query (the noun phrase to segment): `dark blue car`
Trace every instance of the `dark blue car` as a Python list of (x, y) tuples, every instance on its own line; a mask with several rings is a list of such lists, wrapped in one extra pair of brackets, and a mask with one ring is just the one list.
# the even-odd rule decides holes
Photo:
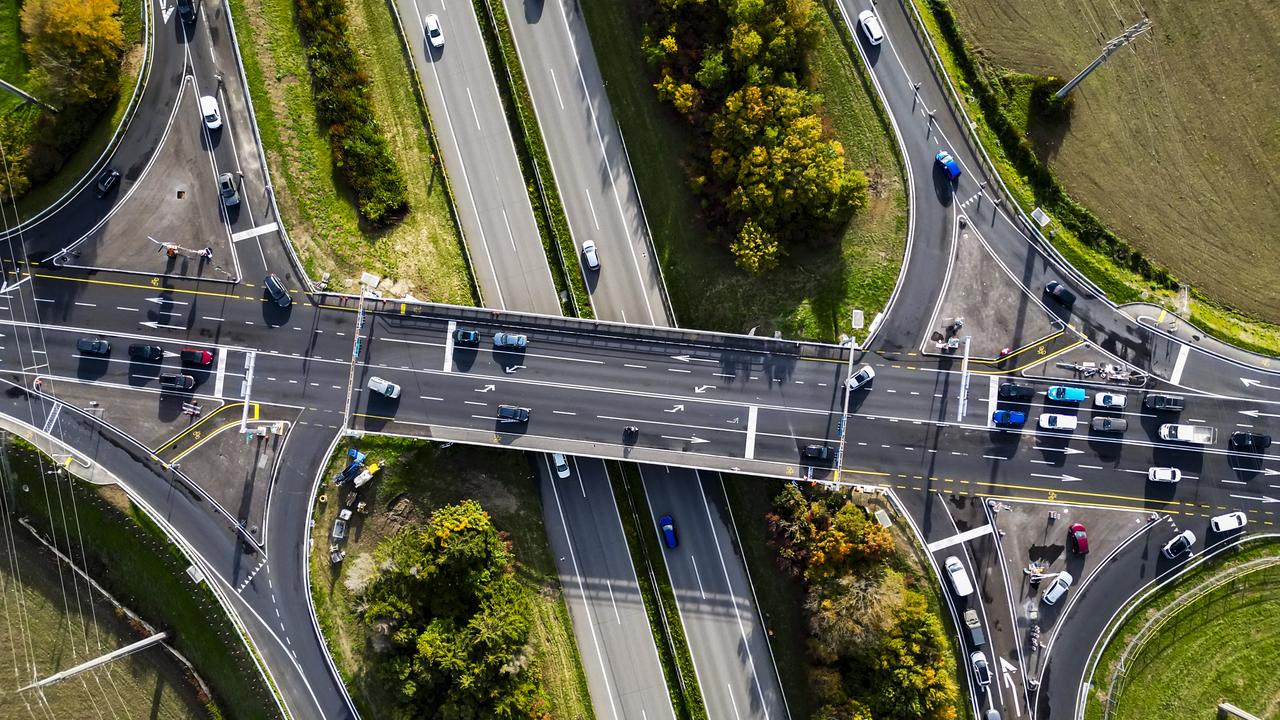
[(936, 161), (946, 172), (950, 180), (957, 180), (961, 175), (961, 169), (958, 163), (947, 151), (943, 150), (938, 152), (935, 157)]
[(1026, 415), (1023, 411), (1009, 410), (996, 410), (992, 415), (992, 423), (999, 427), (1019, 427), (1025, 424), (1026, 420)]
[(673, 549), (678, 546), (678, 540), (674, 525), (674, 521), (671, 515), (664, 515), (659, 518), (659, 524), (663, 537), (665, 543), (667, 547)]

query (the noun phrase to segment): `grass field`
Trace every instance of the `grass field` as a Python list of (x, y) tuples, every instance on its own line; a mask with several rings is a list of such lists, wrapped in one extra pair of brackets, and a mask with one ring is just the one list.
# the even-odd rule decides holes
[[(524, 453), (459, 445), (445, 449), (431, 442), (369, 437), (357, 445), (385, 468), (365, 493), (371, 513), (357, 516), (348, 532), (345, 562), (335, 567), (328, 562), (329, 537), (341, 500), (331, 483), (325, 483), (329, 501), (316, 508), (311, 563), (312, 591), (319, 619), (334, 659), (364, 717), (395, 718), (389, 699), (369, 672), (374, 653), (351, 607), (355, 592), (372, 573), (372, 551), (379, 541), (402, 527), (425, 520), (434, 508), (468, 498), (477, 500), (492, 517), (497, 528), (510, 536), (518, 563), (517, 573), (531, 596), (535, 623), (530, 643), (532, 656), (541, 673), (543, 689), (550, 701), (552, 717), (589, 720), (594, 717), (566, 606), (561, 593), (543, 525), (537, 480)], [(337, 462), (332, 462), (328, 478), (337, 472)]]
[[(1102, 43), (1147, 12), (1154, 29), (1093, 74), (1079, 89), (1069, 127), (1062, 129), (1029, 128), (1033, 144), (1076, 200), (1092, 210), (1115, 231), (1205, 295), (1273, 323), (1280, 322), (1280, 246), (1272, 241), (1271, 219), (1280, 211), (1280, 171), (1272, 160), (1280, 151), (1280, 98), (1264, 88), (1280, 71), (1280, 54), (1275, 53), (1275, 39), (1280, 32), (1280, 4), (1250, 0), (1233, 0), (1205, 5), (1156, 0), (1147, 3), (1089, 0), (1079, 3), (1027, 3), (1016, 0), (950, 0), (967, 38), (992, 74), (1007, 70), (1071, 77), (1094, 57)], [(1213, 31), (1228, 18), (1230, 33)]]
[(234, 0), (233, 13), (259, 127), (285, 225), (312, 278), (326, 271), (333, 273), (330, 284), (340, 289), (353, 290), (362, 270), (399, 281), (394, 292), (411, 292), (417, 299), (464, 305), (475, 304), (460, 238), (452, 218), (445, 181), (433, 158), (426, 128), (427, 119), (419, 104), (398, 30), (385, 0), (354, 0), (346, 5), (355, 47), (360, 48), (372, 85), (373, 103), (378, 123), (405, 175), (411, 211), (403, 221), (390, 229), (378, 230), (361, 225), (349, 191), (337, 180), (328, 143), (317, 123), (305, 53), (293, 20), (293, 0)]
[[(26, 88), (26, 74), (28, 67), (21, 44), (20, 17), (20, 6), (17, 0), (0, 0), (0, 78), (21, 88)], [(6, 111), (20, 102), (16, 97), (4, 91), (0, 96), (0, 111)]]
[[(1242, 576), (1188, 605), (1170, 618), (1134, 656), (1113, 706), (1112, 720), (1152, 720), (1214, 716), (1217, 702), (1227, 701), (1266, 720), (1280, 719), (1280, 676), (1275, 673), (1275, 659), (1280, 656), (1280, 566), (1273, 565)], [(1177, 594), (1202, 583), (1223, 569), (1217, 562), (1209, 570), (1194, 573), (1171, 591), (1160, 594), (1128, 619), (1120, 631), (1120, 639), (1107, 647), (1096, 675), (1085, 718), (1099, 720), (1103, 717), (1101, 701), (1110, 685), (1111, 666), (1136, 629), (1145, 624), (1153, 609), (1168, 604)], [(1237, 564), (1250, 557), (1274, 556), (1280, 547), (1272, 541), (1226, 564)]]
[(726, 248), (715, 242), (700, 221), (699, 205), (691, 193), (682, 159), (693, 156), (689, 129), (671, 110), (658, 104), (649, 71), (640, 52), (642, 0), (585, 0), (583, 5), (592, 40), (600, 64), (616, 119), (621, 125), (678, 321), (687, 326), (740, 333), (758, 325), (761, 333), (779, 329), (789, 336), (831, 340), (848, 331), (849, 309), (859, 307), (870, 315), (882, 308), (896, 281), (904, 251), (906, 203), (900, 171), (890, 138), (867, 93), (861, 66), (850, 59), (828, 15), (822, 13), (820, 44), (809, 60), (815, 88), (826, 100), (827, 114), (852, 166), (866, 170), (872, 186), (870, 206), (847, 226), (840, 242), (793, 248), (777, 270), (758, 278), (736, 269)]
[(0, 646), (11, 650), (5, 654), (22, 665), (6, 669), (0, 682), (0, 718), (43, 717), (42, 705), (53, 717), (186, 720), (209, 717), (204, 707), (196, 701), (194, 689), (184, 679), (185, 667), (158, 645), (45, 689), (42, 693), (17, 691), (32, 681), (32, 672), (44, 677), (140, 639), (114, 612), (114, 607), (95, 593), (92, 602), (86, 596), (87, 585), (79, 580), (80, 598), (73, 591), (71, 571), (31, 537), (27, 530), (14, 523), (12, 541), (0, 541), (5, 559), (0, 565), (0, 596), (4, 597), (6, 622), (0, 626)]

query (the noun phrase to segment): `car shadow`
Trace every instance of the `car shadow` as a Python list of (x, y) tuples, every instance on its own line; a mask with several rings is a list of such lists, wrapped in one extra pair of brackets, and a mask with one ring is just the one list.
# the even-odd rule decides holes
[(77, 378), (84, 380), (96, 380), (101, 378), (108, 372), (110, 365), (109, 357), (104, 357), (92, 356), (80, 354), (77, 372)]
[(293, 304), (292, 303), (287, 307), (280, 307), (264, 288), (262, 294), (262, 317), (264, 322), (271, 327), (277, 327), (286, 324), (291, 316)]
[(951, 207), (955, 194), (955, 186), (949, 175), (939, 162), (936, 161), (931, 163), (935, 194), (940, 204), (944, 207)]

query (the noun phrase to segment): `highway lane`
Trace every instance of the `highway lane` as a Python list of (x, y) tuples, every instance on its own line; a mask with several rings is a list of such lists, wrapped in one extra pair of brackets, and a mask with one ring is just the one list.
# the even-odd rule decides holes
[[(457, 211), (485, 303), (492, 307), (558, 315), (560, 308), (512, 138), (472, 3), (464, 1), (447, 5), (439, 0), (397, 0), (396, 6), (430, 111), (458, 206)], [(433, 13), (439, 16), (446, 42), (442, 48), (433, 48), (426, 40), (424, 30), (425, 16)]]

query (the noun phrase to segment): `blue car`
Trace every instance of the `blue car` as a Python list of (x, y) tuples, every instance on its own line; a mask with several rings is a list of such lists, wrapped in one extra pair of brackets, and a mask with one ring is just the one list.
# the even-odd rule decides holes
[(998, 410), (992, 413), (992, 423), (999, 427), (1021, 427), (1026, 421), (1026, 415), (1023, 411), (1007, 410)]
[(1065, 386), (1050, 386), (1046, 394), (1049, 400), (1066, 403), (1083, 403), (1087, 396), (1085, 389)]
[(674, 521), (671, 515), (664, 515), (659, 518), (659, 524), (663, 537), (665, 543), (668, 548), (673, 549), (678, 546), (678, 540), (674, 525)]
[(955, 181), (961, 176), (962, 172), (958, 163), (947, 151), (943, 150), (938, 152), (935, 157), (936, 161), (946, 172), (950, 180)]

